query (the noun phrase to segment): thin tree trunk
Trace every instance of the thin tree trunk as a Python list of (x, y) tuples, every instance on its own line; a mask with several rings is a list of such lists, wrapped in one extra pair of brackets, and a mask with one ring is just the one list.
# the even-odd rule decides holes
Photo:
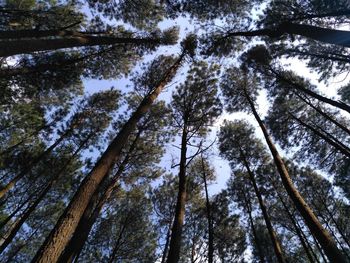
[(308, 129), (310, 130), (325, 141), (325, 142), (329, 144), (346, 156), (350, 158), (350, 152), (348, 148), (340, 142), (337, 139), (336, 141), (332, 140), (322, 133), (316, 129), (299, 118), (295, 116), (291, 113), (289, 111), (289, 115), (303, 126)]
[(265, 204), (259, 189), (256, 182), (254, 174), (251, 170), (249, 164), (243, 151), (244, 150), (240, 150), (241, 157), (246, 168), (249, 176), (249, 178), (252, 184), (259, 203), (260, 208), (262, 212), (265, 223), (268, 230), (277, 260), (281, 263), (285, 263), (286, 261), (284, 257), (280, 243), (277, 238), (276, 232), (275, 232), (271, 222), (270, 217), (268, 214)]
[(167, 259), (167, 263), (175, 263), (179, 262), (181, 242), (182, 231), (185, 213), (186, 193), (187, 184), (186, 179), (186, 164), (187, 142), (187, 128), (186, 123), (183, 128), (182, 134), (181, 147), (181, 154), (179, 174), (179, 187), (176, 206), (175, 211), (174, 223), (173, 224), (170, 242), (168, 258)]
[(127, 222), (128, 216), (127, 216), (124, 221), (118, 236), (118, 238), (115, 244), (111, 255), (108, 260), (108, 263), (113, 263), (113, 261), (114, 261), (117, 254), (119, 248), (120, 242), (122, 239), (124, 231), (125, 231)]
[(273, 187), (275, 192), (276, 192), (279, 199), (283, 206), (283, 207), (287, 214), (295, 230), (300, 242), (302, 245), (309, 261), (310, 263), (314, 263), (313, 257), (312, 256), (305, 241), (302, 236), (301, 231), (296, 224), (295, 220), (287, 205), (284, 201), (280, 193), (274, 183), (272, 179), (272, 178), (269, 177), (271, 184)]
[(278, 72), (271, 67), (269, 67), (269, 70), (274, 74), (276, 79), (279, 79), (290, 85), (291, 85), (291, 87), (316, 99), (330, 105), (348, 112), (349, 114), (350, 112), (350, 106), (342, 102), (336, 101), (323, 96), (304, 87), (303, 86), (288, 79)]
[(75, 156), (80, 152), (92, 135), (92, 134), (85, 139), (83, 143), (81, 143), (78, 149), (77, 149), (66, 163), (62, 169), (58, 172), (56, 176), (52, 179), (50, 181), (46, 186), (41, 192), (35, 201), (24, 211), (23, 215), (19, 218), (11, 229), (10, 232), (8, 232), (6, 237), (3, 243), (1, 244), (0, 249), (0, 254), (4, 251), (11, 242), (25, 222), (29, 217), (35, 210), (39, 204), (45, 197), (52, 187), (57, 181), (64, 172)]
[(203, 156), (201, 156), (202, 172), (205, 190), (206, 206), (207, 217), (208, 223), (208, 263), (213, 263), (214, 253), (214, 249), (213, 222), (211, 212), (211, 208), (208, 191), (206, 174), (205, 170), (204, 159), (203, 161)]
[(165, 243), (162, 255), (162, 258), (161, 263), (165, 263), (166, 261), (167, 256), (168, 252), (169, 245), (171, 234), (171, 229), (173, 222), (173, 220), (171, 220), (169, 226), (166, 237), (166, 243)]
[(260, 243), (258, 237), (254, 223), (254, 221), (252, 215), (252, 210), (250, 200), (248, 200), (248, 199), (244, 191), (245, 191), (245, 188), (242, 192), (244, 199), (248, 215), (252, 230), (254, 241), (257, 247), (260, 263), (264, 263), (265, 262), (263, 253), (261, 252), (263, 251)]
[(308, 105), (313, 108), (313, 109), (324, 117), (331, 122), (344, 131), (348, 134), (350, 135), (350, 130), (344, 125), (340, 123), (331, 116), (323, 111), (318, 107), (314, 105), (310, 101), (305, 98), (303, 98), (300, 94), (296, 93), (295, 94)]
[(310, 230), (315, 236), (320, 243), (330, 261), (332, 262), (343, 263), (347, 262), (344, 256), (338, 248), (328, 231), (324, 228), (308, 205), (304, 200), (298, 191), (295, 187), (290, 177), (287, 169), (283, 161), (271, 139), (266, 128), (264, 124), (260, 118), (256, 110), (253, 102), (250, 98), (246, 92), (246, 98), (251, 107), (252, 112), (260, 127), (264, 135), (266, 141), (271, 152), (276, 166), (281, 178), (283, 184), (289, 196), (298, 210), (302, 216), (306, 224)]
[(8, 193), (15, 185), (18, 181), (24, 177), (29, 171), (45, 157), (53, 151), (66, 137), (68, 133), (68, 131), (67, 131), (48, 148), (32, 161), (25, 168), (0, 190), (0, 199), (4, 197), (4, 195)]
[(4, 69), (0, 70), (0, 78), (6, 78), (14, 76), (23, 75), (27, 75), (38, 72), (51, 71), (62, 69), (62, 67), (65, 67), (76, 64), (92, 57), (100, 55), (108, 51), (112, 51), (112, 48), (108, 48), (101, 51), (76, 58), (69, 59), (54, 63), (39, 64), (34, 66), (28, 67), (17, 67), (8, 69)]
[(64, 249), (68, 243), (93, 195), (111, 167), (120, 157), (121, 152), (127, 141), (129, 136), (135, 128), (138, 122), (150, 108), (155, 99), (156, 99), (165, 86), (175, 75), (185, 55), (185, 50), (174, 64), (169, 69), (159, 83), (149, 95), (145, 97), (136, 110), (122, 128), (118, 134), (111, 143), (101, 157), (87, 177), (84, 179), (67, 208), (61, 216), (56, 225), (41, 247), (32, 261), (34, 263), (56, 262)]
[(21, 54), (27, 54), (40, 51), (56, 50), (66, 48), (81, 47), (111, 45), (122, 44), (145, 45), (154, 45), (161, 44), (161, 39), (145, 38), (127, 38), (108, 36), (96, 36), (86, 35), (82, 34), (82, 35), (61, 38), (51, 39), (36, 39), (20, 40), (0, 41), (0, 57), (4, 57)]

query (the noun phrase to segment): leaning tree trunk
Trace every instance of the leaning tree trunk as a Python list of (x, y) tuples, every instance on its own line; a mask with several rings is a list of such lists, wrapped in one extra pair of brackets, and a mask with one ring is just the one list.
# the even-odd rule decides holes
[(1, 188), (0, 193), (0, 199), (12, 189), (19, 180), (23, 178), (26, 174), (30, 172), (30, 170), (44, 158), (54, 150), (66, 137), (69, 131), (67, 131), (48, 148), (38, 156), (32, 161), (17, 175), (9, 182), (3, 187)]
[(34, 52), (42, 51), (55, 50), (66, 48), (96, 46), (109, 45), (122, 44), (145, 45), (156, 45), (161, 43), (161, 39), (147, 38), (127, 38), (108, 36), (95, 36), (80, 34), (76, 36), (74, 35), (70, 37), (59, 38), (53, 39), (36, 39), (18, 40), (0, 41), (0, 57), (4, 57), (21, 54), (28, 54)]
[(201, 156), (202, 172), (205, 190), (206, 204), (206, 209), (208, 224), (208, 263), (213, 263), (214, 253), (214, 246), (213, 227), (213, 221), (211, 213), (211, 209), (209, 197), (207, 184), (207, 180), (204, 163), (203, 156)]
[[(101, 184), (98, 190), (94, 193), (76, 229), (74, 232), (72, 237), (59, 259), (59, 262), (64, 263), (69, 263), (73, 261), (81, 252), (92, 228), (102, 209), (104, 205), (109, 199), (114, 190), (117, 188), (117, 183), (125, 168), (129, 162), (131, 155), (135, 149), (138, 141), (141, 134), (141, 130), (139, 130), (134, 139), (127, 154), (113, 177), (110, 182), (107, 183), (107, 187)], [(102, 196), (100, 196), (100, 192), (104, 192)]]
[(297, 225), (295, 220), (287, 205), (283, 199), (283, 198), (277, 188), (271, 177), (269, 177), (271, 184), (274, 190), (277, 194), (278, 198), (282, 204), (282, 205), (292, 224), (294, 228), (299, 240), (303, 247), (308, 259), (310, 263), (314, 263), (314, 260), (310, 251), (302, 235), (301, 230)]
[(276, 232), (275, 232), (271, 222), (270, 217), (268, 214), (267, 209), (255, 179), (254, 173), (251, 171), (250, 166), (243, 151), (244, 150), (240, 150), (241, 157), (246, 168), (249, 176), (249, 178), (253, 186), (254, 190), (254, 191), (258, 199), (259, 205), (262, 212), (265, 223), (268, 230), (277, 260), (280, 263), (285, 263), (286, 261), (284, 257), (280, 243), (277, 238)]
[(258, 238), (257, 232), (255, 227), (253, 218), (252, 213), (252, 209), (250, 201), (247, 197), (245, 193), (246, 189), (245, 188), (242, 192), (242, 193), (244, 200), (244, 201), (248, 214), (249, 221), (252, 229), (253, 238), (257, 248), (259, 257), (260, 263), (265, 263), (265, 261), (262, 248), (260, 242)]
[(314, 234), (316, 238), (319, 242), (322, 248), (325, 252), (328, 258), (331, 262), (346, 263), (347, 261), (344, 256), (338, 248), (328, 231), (324, 228), (315, 215), (312, 210), (302, 197), (298, 191), (295, 187), (290, 177), (287, 169), (283, 161), (271, 139), (265, 126), (263, 122), (260, 118), (256, 110), (253, 102), (250, 98), (246, 92), (246, 98), (251, 108), (252, 112), (260, 127), (264, 135), (266, 141), (271, 152), (276, 166), (281, 178), (283, 184), (289, 196), (300, 213), (309, 229)]
[(223, 37), (225, 38), (230, 37), (241, 36), (245, 37), (266, 36), (273, 38), (279, 37), (285, 34), (297, 35), (316, 40), (322, 42), (330, 44), (339, 45), (345, 47), (350, 47), (350, 31), (337, 30), (308, 25), (303, 24), (299, 24), (288, 22), (284, 22), (274, 28), (266, 28), (258, 30), (251, 31), (235, 32), (229, 33)]
[(350, 106), (342, 102), (336, 101), (323, 96), (311, 90), (306, 88), (300, 84), (296, 83), (285, 77), (270, 66), (269, 69), (275, 76), (276, 79), (279, 79), (288, 84), (293, 88), (316, 99), (330, 105), (348, 112), (349, 114), (350, 112)]
[(11, 227), (11, 229), (6, 235), (6, 237), (3, 243), (1, 244), (0, 249), (0, 254), (3, 252), (12, 241), (14, 239), (18, 232), (29, 217), (35, 210), (40, 203), (51, 189), (54, 184), (58, 181), (60, 177), (64, 172), (69, 164), (71, 163), (74, 158), (82, 149), (88, 141), (92, 135), (91, 133), (80, 145), (78, 149), (74, 152), (70, 158), (59, 171), (48, 183), (45, 187), (40, 193), (36, 200), (30, 204), (21, 216), (15, 223), (13, 227)]
[(143, 99), (139, 106), (122, 128), (103, 154), (87, 177), (84, 179), (67, 208), (61, 216), (56, 225), (35, 256), (32, 261), (37, 263), (56, 262), (68, 243), (93, 195), (105, 177), (107, 173), (112, 166), (120, 157), (121, 152), (127, 141), (129, 136), (135, 128), (138, 122), (150, 108), (153, 103), (165, 86), (175, 75), (186, 53), (184, 51), (173, 65), (169, 69), (155, 88), (150, 94)]
[(171, 233), (171, 237), (170, 241), (169, 250), (167, 261), (167, 263), (178, 263), (180, 255), (181, 241), (182, 231), (185, 213), (185, 209), (186, 197), (187, 193), (186, 190), (187, 186), (186, 177), (186, 164), (187, 142), (187, 128), (185, 124), (182, 132), (181, 149), (181, 153), (179, 175), (179, 186), (176, 206), (175, 211), (175, 215)]

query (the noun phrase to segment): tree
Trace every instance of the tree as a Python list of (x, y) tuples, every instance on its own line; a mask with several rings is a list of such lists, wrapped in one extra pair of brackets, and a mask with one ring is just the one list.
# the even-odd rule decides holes
[(179, 188), (175, 212), (174, 222), (171, 235), (169, 251), (167, 263), (178, 262), (180, 253), (182, 228), (184, 219), (186, 198), (186, 169), (191, 157), (187, 157), (187, 145), (194, 136), (203, 136), (208, 130), (208, 126), (212, 124), (217, 116), (221, 114), (221, 104), (217, 95), (217, 80), (216, 76), (217, 66), (210, 67), (204, 62), (199, 62), (190, 68), (190, 72), (184, 84), (178, 87), (177, 91), (173, 95), (173, 99), (172, 106), (174, 110), (174, 121), (177, 128), (181, 130), (181, 148), (179, 168)]
[[(254, 101), (256, 97), (257, 80), (247, 72), (232, 68), (227, 71), (222, 83), (223, 92), (226, 98), (227, 108), (228, 110), (233, 111), (241, 109), (251, 111), (259, 125), (273, 157), (276, 166), (284, 186), (290, 197), (305, 221), (310, 230), (315, 236), (320, 243), (326, 254), (329, 259), (341, 262), (346, 262), (343, 255), (340, 251), (329, 233), (321, 224), (311, 209), (294, 186), (287, 169), (272, 140), (268, 132), (255, 107)], [(238, 99), (242, 102), (237, 105), (235, 104)]]
[[(230, 162), (230, 166), (234, 169), (239, 165), (244, 167), (248, 175), (250, 182), (253, 187), (256, 196), (259, 202), (259, 205), (262, 212), (265, 223), (269, 233), (278, 262), (285, 262), (285, 257), (280, 243), (278, 240), (269, 215), (268, 216), (267, 208), (257, 184), (254, 172), (251, 167), (254, 163), (255, 168), (265, 163), (268, 155), (264, 152), (264, 148), (260, 142), (253, 136), (253, 128), (246, 123), (242, 122), (226, 122), (220, 131), (219, 137), (221, 154), (227, 158)], [(251, 188), (249, 184), (247, 188)]]
[(149, 95), (144, 98), (137, 109), (128, 120), (103, 154), (90, 173), (84, 180), (70, 203), (53, 230), (44, 243), (33, 260), (33, 262), (40, 262), (48, 260), (56, 260), (60, 255), (69, 240), (70, 236), (77, 226), (78, 223), (93, 194), (96, 190), (101, 182), (104, 178), (115, 161), (118, 157), (130, 134), (134, 129), (140, 119), (149, 109), (154, 101), (167, 83), (173, 78), (183, 59), (188, 54), (193, 54), (193, 50), (194, 46), (193, 42), (193, 38), (188, 38), (187, 40), (183, 45), (183, 51), (179, 57), (164, 73), (156, 83), (154, 83), (154, 88)]

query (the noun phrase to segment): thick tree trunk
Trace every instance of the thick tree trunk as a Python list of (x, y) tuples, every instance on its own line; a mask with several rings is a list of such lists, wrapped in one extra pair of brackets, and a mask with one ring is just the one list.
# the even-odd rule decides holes
[(28, 54), (34, 52), (42, 51), (55, 50), (66, 48), (80, 47), (110, 45), (122, 44), (145, 45), (156, 45), (161, 43), (161, 39), (143, 38), (125, 38), (109, 36), (94, 36), (86, 35), (82, 34), (82, 35), (60, 38), (52, 39), (36, 39), (20, 40), (0, 41), (0, 57), (4, 57), (21, 54)]
[(268, 214), (266, 206), (259, 189), (256, 182), (254, 174), (251, 170), (249, 164), (243, 151), (244, 150), (240, 150), (241, 157), (243, 161), (245, 167), (246, 167), (249, 177), (254, 189), (254, 191), (258, 199), (259, 205), (262, 212), (265, 223), (269, 233), (276, 257), (279, 263), (285, 263), (286, 261), (284, 257), (280, 243), (277, 238), (276, 232), (275, 232), (271, 222), (270, 217)]
[(167, 263), (178, 263), (180, 255), (181, 241), (182, 231), (185, 213), (185, 209), (186, 197), (187, 193), (186, 190), (187, 186), (186, 177), (186, 169), (187, 137), (187, 128), (185, 124), (182, 131), (181, 150), (181, 154), (179, 174), (179, 187), (177, 199), (177, 204), (176, 204), (174, 221), (173, 225), (172, 230), (167, 261)]
[(111, 167), (119, 158), (122, 150), (127, 142), (129, 136), (136, 126), (138, 122), (150, 108), (155, 99), (156, 99), (165, 86), (175, 75), (185, 55), (184, 51), (175, 63), (170, 68), (149, 96), (145, 97), (137, 109), (123, 127), (108, 147), (87, 177), (83, 181), (70, 203), (58, 221), (56, 225), (41, 247), (32, 261), (33, 263), (56, 262), (64, 249), (68, 243), (93, 195)]
[(214, 244), (213, 227), (213, 223), (211, 213), (211, 208), (208, 191), (206, 174), (205, 170), (204, 159), (203, 161), (203, 156), (201, 156), (202, 170), (203, 179), (204, 183), (205, 191), (206, 205), (206, 209), (208, 225), (208, 263), (213, 263), (214, 255)]
[[(58, 261), (62, 263), (71, 263), (79, 255), (82, 250), (92, 228), (102, 209), (104, 205), (109, 199), (111, 195), (117, 187), (117, 183), (120, 177), (124, 171), (127, 164), (129, 163), (130, 157), (134, 150), (141, 134), (140, 129), (132, 143), (128, 152), (124, 159), (120, 165), (116, 173), (106, 187), (102, 183), (97, 191), (93, 195), (75, 231), (74, 232), (72, 237)], [(103, 192), (102, 196), (99, 195)]]
[(338, 248), (328, 231), (324, 228), (308, 205), (304, 200), (298, 191), (295, 187), (290, 177), (287, 169), (283, 161), (271, 139), (266, 128), (264, 124), (260, 118), (256, 110), (253, 102), (250, 98), (248, 94), (246, 94), (246, 98), (250, 104), (252, 112), (260, 127), (264, 135), (266, 141), (271, 152), (276, 166), (281, 178), (283, 184), (289, 196), (300, 213), (309, 229), (315, 236), (320, 243), (327, 256), (331, 262), (346, 263), (347, 261), (344, 256)]
[(284, 22), (274, 28), (269, 29), (269, 28), (251, 31), (236, 32), (228, 33), (224, 38), (230, 37), (241, 36), (245, 37), (266, 36), (272, 38), (276, 38), (281, 36), (285, 34), (297, 35), (301, 36), (322, 42), (330, 44), (339, 45), (345, 47), (350, 47), (350, 31), (337, 30), (302, 24), (299, 24), (287, 22)]

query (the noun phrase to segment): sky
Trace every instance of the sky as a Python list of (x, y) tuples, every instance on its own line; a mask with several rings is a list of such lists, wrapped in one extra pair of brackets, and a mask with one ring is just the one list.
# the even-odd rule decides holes
[[(293, 70), (299, 75), (311, 80), (311, 83), (317, 85), (321, 92), (328, 97), (333, 97), (337, 98), (336, 90), (349, 80), (346, 75), (342, 75), (338, 76), (327, 84), (318, 82), (318, 75), (310, 71), (306, 65), (306, 61), (301, 61), (297, 59), (281, 59), (280, 61), (284, 66), (284, 68)], [(187, 17), (181, 17), (174, 20), (165, 20), (159, 23), (159, 28), (163, 30), (174, 26), (178, 26), (180, 30), (178, 44), (173, 46), (162, 46), (155, 52), (146, 55), (142, 61), (133, 69), (134, 72), (138, 70), (141, 62), (150, 62), (156, 56), (161, 54), (166, 55), (176, 55), (180, 53), (180, 49), (179, 42), (190, 32), (194, 31), (198, 32), (194, 23)], [(209, 186), (209, 194), (212, 195), (217, 193), (225, 187), (231, 173), (228, 162), (219, 156), (219, 153), (216, 142), (209, 151), (210, 161), (215, 168), (217, 178), (216, 182)], [(132, 90), (132, 84), (127, 77), (115, 80), (94, 80), (84, 79), (85, 92), (89, 94), (99, 91), (105, 90), (111, 88), (112, 86), (125, 92)], [(224, 111), (214, 124), (209, 134), (206, 139), (206, 145), (210, 145), (215, 140), (220, 127), (224, 120), (229, 120), (244, 119), (249, 121), (256, 129), (256, 134), (265, 143), (263, 136), (253, 116), (243, 113), (238, 113), (230, 114)], [(160, 166), (176, 176), (178, 167), (172, 170), (171, 166), (179, 160), (179, 151), (178, 146), (181, 144), (178, 136), (175, 141), (166, 145), (166, 153), (161, 161)], [(189, 67), (188, 63), (181, 68), (181, 70), (173, 80), (160, 95), (158, 99), (163, 100), (169, 103), (171, 100), (171, 95), (176, 86), (184, 80), (186, 75), (185, 73)], [(258, 100), (258, 111), (262, 118), (266, 115), (269, 106), (265, 91), (261, 91)], [(283, 156), (289, 156), (280, 148), (278, 148)], [(98, 152), (94, 152), (94, 157), (98, 158)], [(226, 59), (229, 63), (233, 63), (233, 60)], [(188, 155), (195, 150), (190, 149)], [(122, 24), (118, 21), (115, 21), (116, 24)], [(252, 45), (260, 42), (251, 42)], [(257, 13), (252, 14), (255, 18)]]

